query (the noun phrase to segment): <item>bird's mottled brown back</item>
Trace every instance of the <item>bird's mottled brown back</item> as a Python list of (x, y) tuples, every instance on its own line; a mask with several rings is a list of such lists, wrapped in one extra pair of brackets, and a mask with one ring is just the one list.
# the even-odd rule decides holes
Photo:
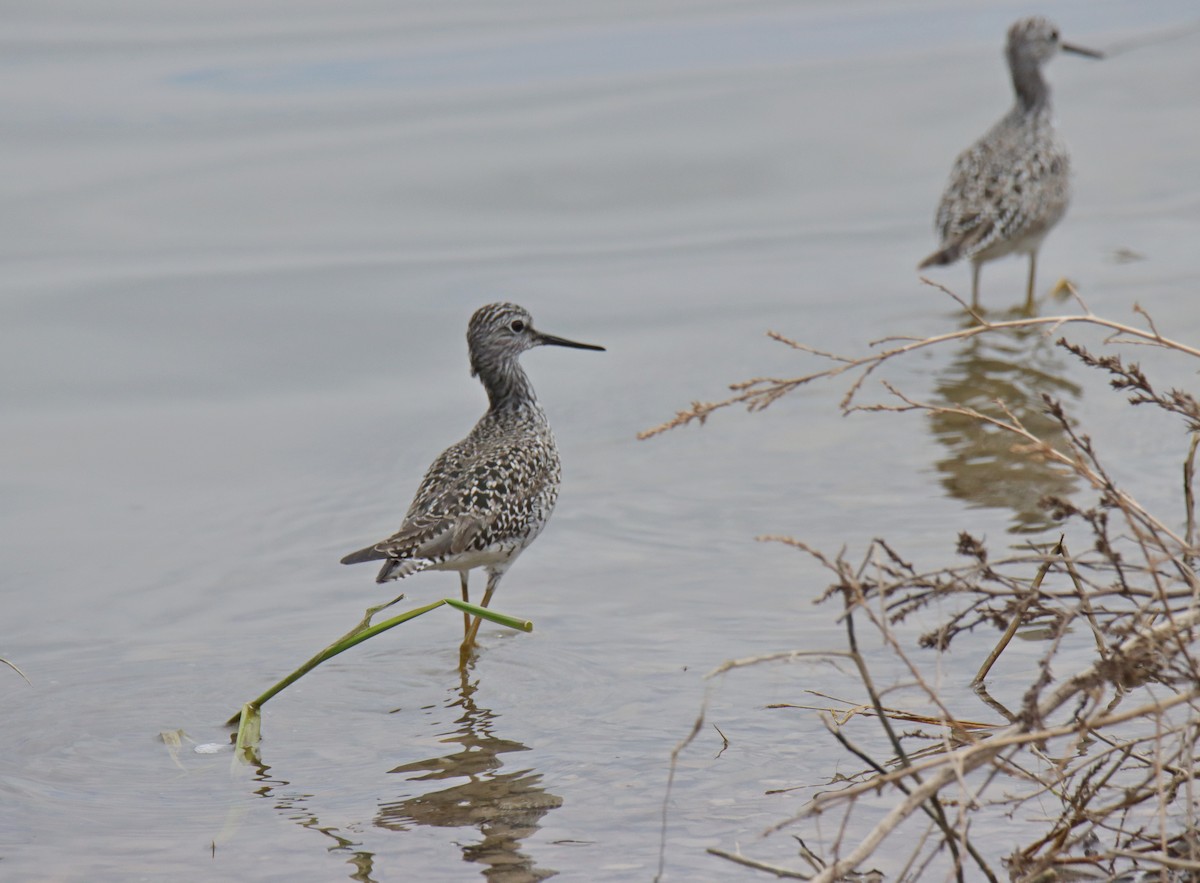
[(1019, 121), (1020, 109), (1016, 108), (957, 158), (937, 211), (936, 228), (944, 245), (956, 245), (957, 257), (991, 259), (1018, 249), (1024, 241), (1043, 237), (1063, 216), (1070, 200), (1069, 153), (1053, 131), (1048, 108), (1035, 119)]

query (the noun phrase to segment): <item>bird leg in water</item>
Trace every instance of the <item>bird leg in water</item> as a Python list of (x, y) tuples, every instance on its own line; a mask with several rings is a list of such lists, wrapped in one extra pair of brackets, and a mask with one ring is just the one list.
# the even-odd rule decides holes
[(1036, 267), (1037, 251), (1035, 250), (1030, 252), (1029, 259), (1029, 269), (1027, 283), (1027, 293), (1025, 305), (1025, 313), (1029, 315), (1033, 314), (1035, 294)]
[[(469, 603), (469, 591), (468, 587), (469, 573), (468, 569), (460, 572), (460, 578), (462, 599), (464, 603)], [(471, 616), (465, 611), (463, 611), (464, 623), (464, 639), (470, 630)]]
[[(489, 573), (486, 589), (480, 606), (487, 608), (503, 573)], [(461, 652), (466, 653), (474, 647), (476, 636), (482, 621), (480, 617), (475, 617), (461, 647)]]

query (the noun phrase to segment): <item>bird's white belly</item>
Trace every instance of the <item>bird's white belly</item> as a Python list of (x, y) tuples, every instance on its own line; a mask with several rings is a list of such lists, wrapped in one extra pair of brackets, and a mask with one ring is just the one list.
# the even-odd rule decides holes
[(436, 570), (467, 571), (472, 569), (510, 564), (524, 547), (524, 544), (513, 543), (509, 544), (496, 544), (482, 550), (472, 550), (456, 554), (444, 561), (427, 569)]

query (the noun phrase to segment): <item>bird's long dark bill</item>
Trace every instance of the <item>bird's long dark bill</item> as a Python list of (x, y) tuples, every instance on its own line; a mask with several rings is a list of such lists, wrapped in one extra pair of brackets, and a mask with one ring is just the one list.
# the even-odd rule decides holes
[(1098, 51), (1089, 49), (1071, 44), (1064, 43), (1060, 43), (1060, 50), (1091, 58), (1100, 59), (1104, 58), (1104, 54)]
[(538, 343), (545, 345), (553, 345), (598, 351), (605, 351), (605, 347), (591, 344), (577, 342), (551, 335), (538, 332)]

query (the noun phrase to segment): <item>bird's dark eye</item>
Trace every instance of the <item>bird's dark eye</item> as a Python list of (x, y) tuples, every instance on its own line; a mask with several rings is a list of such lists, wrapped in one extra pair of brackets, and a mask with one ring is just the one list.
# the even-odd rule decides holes
[(511, 321), (510, 327), (513, 332), (519, 333), (524, 331), (526, 327), (526, 323), (523, 320), (518, 319)]
[(1058, 30), (1052, 30), (1050, 34), (1051, 40), (1057, 42), (1060, 36)]

